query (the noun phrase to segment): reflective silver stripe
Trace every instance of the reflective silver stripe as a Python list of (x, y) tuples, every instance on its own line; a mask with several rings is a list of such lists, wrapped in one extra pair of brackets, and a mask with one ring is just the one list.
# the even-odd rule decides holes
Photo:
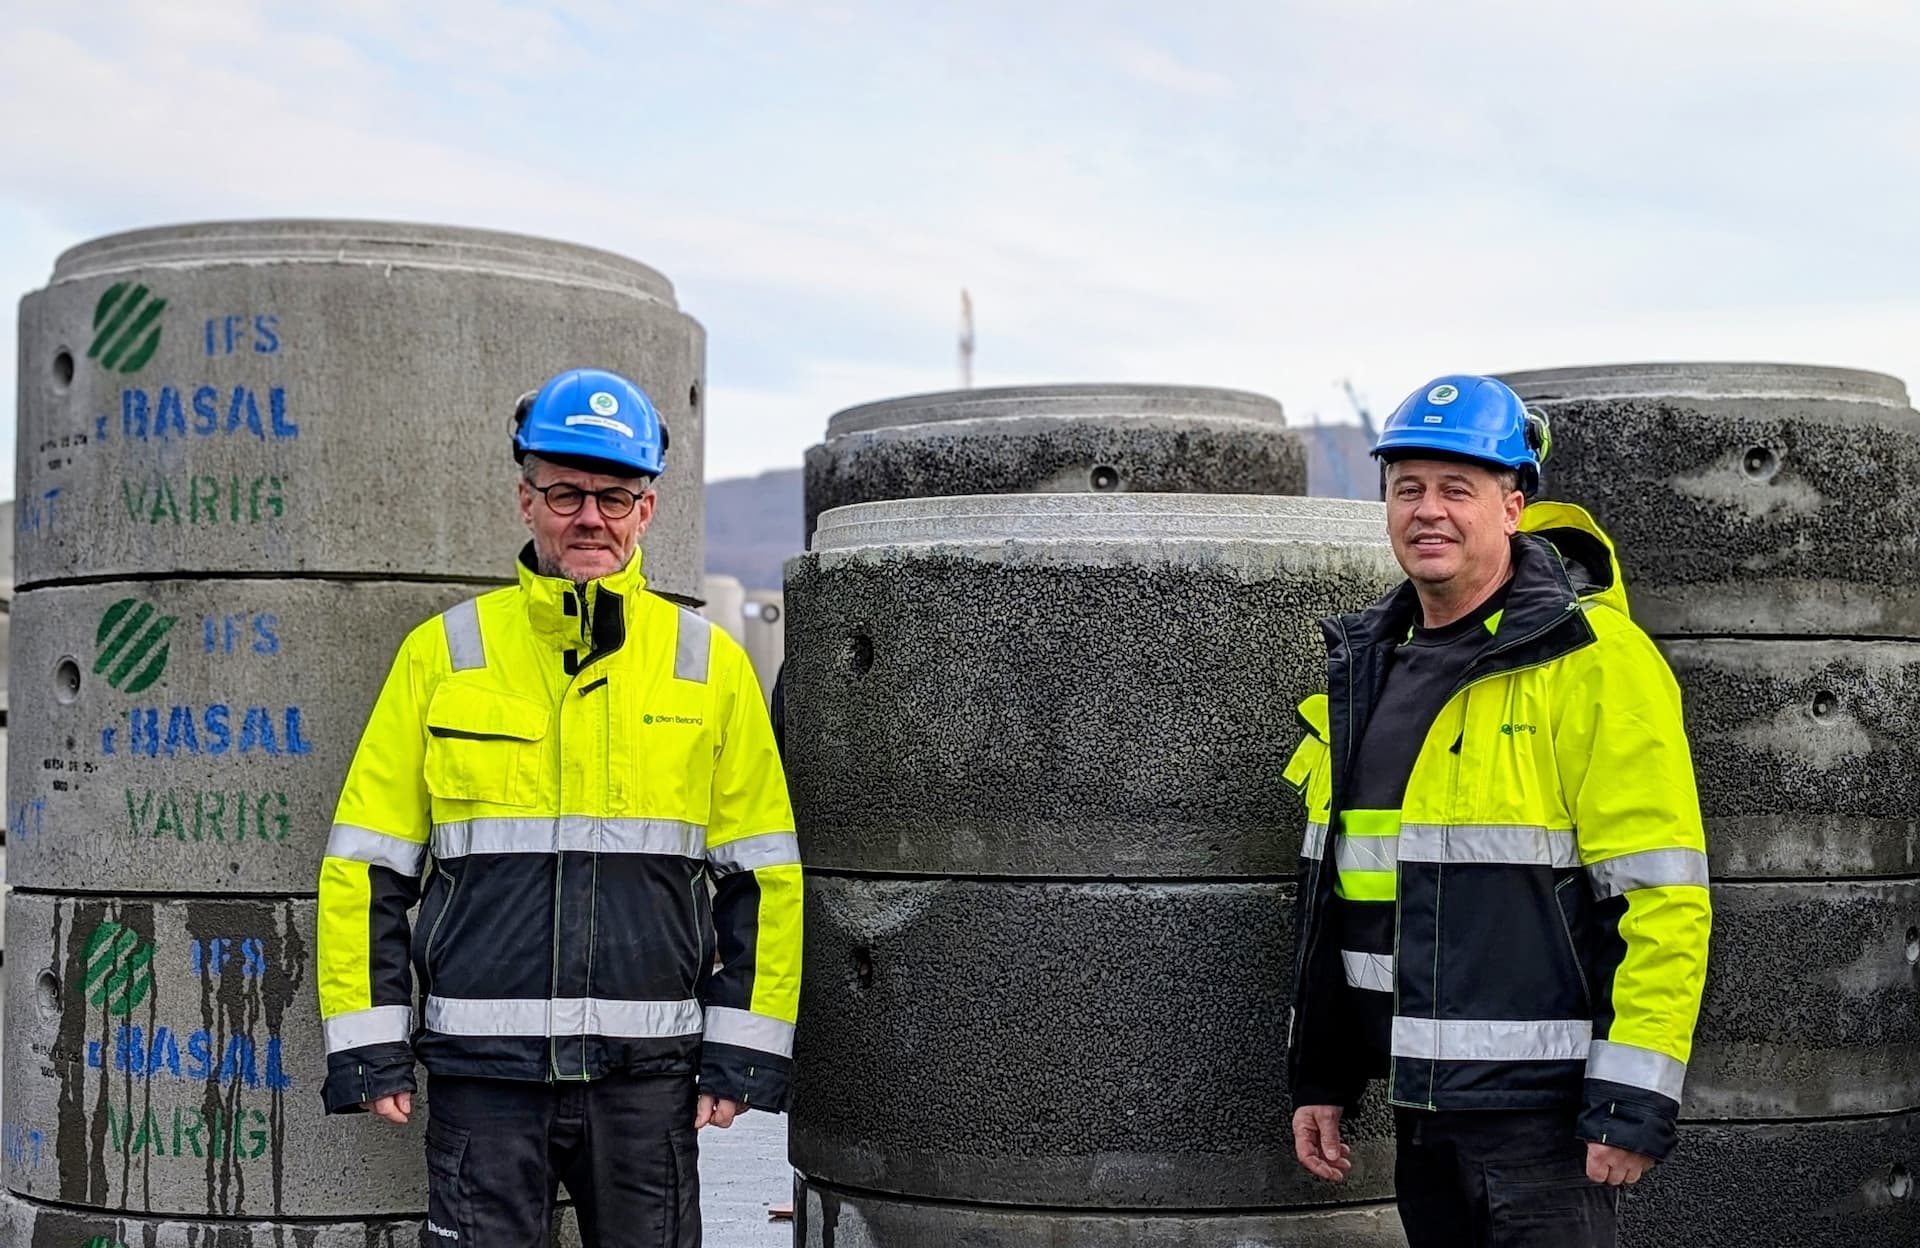
[(538, 854), (564, 852), (592, 852), (622, 854), (657, 854), (699, 859), (704, 854), (705, 828), (696, 824), (670, 819), (608, 818), (569, 815), (555, 818), (504, 817), (445, 822), (433, 826), (432, 841), (434, 856), (445, 860), (475, 854)]
[(1317, 862), (1324, 856), (1329, 826), (1323, 822), (1309, 822), (1306, 827), (1301, 853), (1304, 858)]
[(326, 1018), (323, 1023), (326, 1047), (328, 1054), (380, 1043), (408, 1042), (413, 1027), (413, 1008), (406, 1005), (391, 1005), (368, 1008)]
[(771, 832), (742, 838), (708, 849), (707, 859), (717, 874), (787, 865), (798, 865), (800, 861), (797, 836), (794, 832)]
[(679, 611), (678, 631), (674, 674), (676, 679), (705, 683), (708, 677), (709, 658), (712, 624), (690, 609), (682, 607)]
[(1531, 825), (1456, 825), (1402, 824), (1398, 854), (1399, 861), (1451, 864), (1495, 864), (1570, 867), (1580, 866), (1575, 837), (1571, 830), (1553, 830)]
[(1599, 899), (1620, 895), (1635, 889), (1664, 886), (1687, 885), (1708, 886), (1708, 860), (1704, 853), (1692, 849), (1674, 848), (1630, 853), (1588, 864), (1587, 869), (1594, 894)]
[(1588, 1020), (1469, 1020), (1435, 1019), (1395, 1016), (1392, 1025), (1391, 1050), (1393, 1056), (1446, 1061), (1584, 1061), (1587, 1057), (1591, 1041), (1592, 1023)]
[(1335, 861), (1339, 871), (1395, 871), (1397, 866), (1399, 838), (1395, 836), (1363, 837), (1339, 834), (1335, 842)]
[(447, 610), (442, 618), (453, 671), (481, 668), (486, 667), (486, 658), (479, 624), (477, 599), (469, 599)]
[(1596, 1039), (1591, 1045), (1586, 1073), (1588, 1077), (1653, 1091), (1678, 1103), (1681, 1099), (1687, 1066), (1668, 1055), (1640, 1047)]
[(1347, 984), (1353, 987), (1373, 991), (1392, 992), (1394, 988), (1394, 956), (1342, 950), (1341, 955)]
[(331, 829), (325, 852), (325, 856), (385, 867), (404, 876), (413, 877), (420, 875), (428, 848), (427, 844), (348, 824), (334, 823)]
[(704, 1040), (747, 1048), (787, 1058), (791, 1057), (795, 1030), (794, 1025), (769, 1016), (735, 1008), (715, 1006), (707, 1008)]
[(522, 999), (471, 999), (428, 996), (425, 1009), (425, 1028), (445, 1035), (541, 1037), (575, 1035), (593, 1035), (630, 1038), (660, 1038), (696, 1034), (702, 1030), (702, 1009), (697, 1000), (629, 1001), (598, 998)]

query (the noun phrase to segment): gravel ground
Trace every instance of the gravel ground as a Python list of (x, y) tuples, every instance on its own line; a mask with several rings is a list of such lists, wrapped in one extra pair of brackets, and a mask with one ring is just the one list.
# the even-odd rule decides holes
[(791, 1200), (793, 1175), (787, 1162), (787, 1121), (786, 1116), (749, 1112), (724, 1131), (710, 1129), (700, 1132), (703, 1225), (705, 1248), (785, 1248), (792, 1243), (791, 1222), (770, 1222), (768, 1208)]

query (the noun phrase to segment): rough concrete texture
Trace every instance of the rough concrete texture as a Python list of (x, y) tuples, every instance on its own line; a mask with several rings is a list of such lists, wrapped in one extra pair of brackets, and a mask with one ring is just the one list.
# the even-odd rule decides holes
[(10, 1189), (23, 1196), (110, 1211), (238, 1218), (376, 1216), (424, 1212), (423, 1114), (404, 1130), (362, 1115), (326, 1117), (320, 1099), (325, 1054), (314, 984), (314, 905), (308, 901), (186, 900), (64, 897), (15, 891), (8, 898), (4, 1111)]
[[(1233, 515), (1169, 514), (1196, 500), (1139, 497), (1033, 500), (1005, 497), (878, 504), (835, 513), (820, 534), (830, 544), (855, 527), (872, 537), (944, 524), (949, 540), (819, 551), (788, 564), (786, 744), (796, 814), (810, 867), (861, 872), (1084, 877), (1275, 877), (1295, 871), (1304, 821), (1300, 800), (1278, 777), (1301, 734), (1294, 706), (1324, 684), (1325, 652), (1317, 617), (1366, 605), (1401, 576), (1384, 542), (1327, 541), (1315, 531), (1382, 526), (1380, 505), (1293, 499), (1205, 500)], [(931, 513), (954, 504), (944, 523)]]
[(874, 1193), (846, 1191), (821, 1183), (796, 1180), (794, 1248), (1026, 1248), (1038, 1244), (1056, 1248), (1403, 1248), (1406, 1242), (1394, 1206), (1380, 1203), (1337, 1209), (1252, 1213), (1110, 1214), (911, 1202)]
[(808, 449), (805, 461), (805, 525), (810, 536), (821, 513), (836, 507), (866, 501), (956, 495), (1039, 492), (1304, 494), (1307, 459), (1298, 437), (1286, 429), (1280, 404), (1262, 396), (1228, 390), (1163, 386), (1077, 385), (959, 391), (913, 396), (848, 409), (831, 418), (825, 442)]
[(1302, 1207), (1390, 1196), (1392, 1124), (1378, 1093), (1342, 1131), (1355, 1148), (1355, 1173), (1340, 1188), (1312, 1179), (1294, 1162), (1284, 1072), (1285, 1026), (1291, 976), (1293, 888), (1285, 883), (1148, 884), (858, 880), (815, 871), (807, 883), (806, 944), (791, 1152), (796, 1169), (824, 1182), (918, 1197), (1072, 1208), (1176, 1209)]
[(1705, 992), (1686, 1089), (1685, 1113), (1688, 1118), (1779, 1119), (1884, 1113), (1920, 1108), (1920, 908), (1920, 880), (1879, 882), (1728, 883), (1714, 887), (1714, 927)]
[(1618, 543), (1635, 617), (1654, 634), (1920, 636), (1920, 581), (1913, 576), (1913, 553), (1920, 544), (1920, 514), (1903, 491), (1869, 486), (1920, 477), (1920, 422), (1899, 382), (1874, 374), (1791, 366), (1697, 364), (1558, 370), (1505, 376), (1525, 400), (1550, 414), (1554, 441), (1545, 472), (1546, 495), (1587, 505)]
[(1625, 1191), (1621, 1244), (1626, 1248), (1908, 1248), (1920, 1241), (1920, 1112), (1889, 1116), (1781, 1125), (1747, 1124), (1682, 1125), (1678, 1150), (1639, 1184)]
[(1663, 649), (1681, 687), (1715, 879), (1914, 875), (1920, 868), (1920, 744), (1913, 727), (1920, 719), (1920, 644), (1893, 641), (1689, 639), (1665, 641)]
[[(255, 1221), (185, 1221), (123, 1216), (50, 1206), (0, 1192), (0, 1242), (16, 1248), (427, 1248), (442, 1241), (427, 1234), (419, 1219), (372, 1219), (292, 1223)], [(560, 1248), (579, 1248), (581, 1241), (571, 1208), (563, 1210), (555, 1220), (555, 1244)], [(725, 1248), (708, 1240), (712, 1248)]]
[(561, 369), (591, 362), (632, 376), (658, 405), (672, 436), (659, 511), (646, 544), (649, 577), (665, 592), (696, 596), (703, 562), (704, 330), (675, 306), (671, 286), (655, 271), (610, 254), (539, 239), (444, 227), (332, 221), (251, 221), (147, 230), (95, 240), (62, 255), (48, 287), (25, 297), (20, 310), (17, 579), (23, 586), (67, 578), (181, 572), (498, 578), (525, 536), (515, 507), (507, 428), (515, 399)]
[(51, 890), (195, 893), (312, 893), (340, 786), (371, 707), (399, 644), (415, 625), (480, 590), (457, 584), (252, 580), (157, 580), (29, 590), (12, 604), (20, 625), (11, 658), (16, 677), (10, 801), (14, 885)]

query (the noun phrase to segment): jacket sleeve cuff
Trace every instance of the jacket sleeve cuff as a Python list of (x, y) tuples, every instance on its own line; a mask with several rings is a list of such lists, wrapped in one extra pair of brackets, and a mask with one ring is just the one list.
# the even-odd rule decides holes
[(327, 1114), (362, 1112), (367, 1103), (383, 1097), (416, 1090), (415, 1060), (410, 1044), (400, 1042), (371, 1045), (329, 1054), (328, 1071), (322, 1092)]
[(1577, 1138), (1621, 1148), (1660, 1160), (1669, 1156), (1677, 1142), (1678, 1104), (1658, 1094), (1624, 1085), (1589, 1078), (1585, 1084), (1585, 1103), (1576, 1128)]
[(738, 1103), (744, 1108), (769, 1112), (786, 1112), (790, 1094), (791, 1060), (768, 1053), (709, 1040), (703, 1045), (699, 1092)]
[(1313, 1105), (1332, 1105), (1341, 1107), (1345, 1114), (1350, 1115), (1356, 1112), (1365, 1090), (1364, 1082), (1357, 1087), (1338, 1087), (1332, 1084), (1309, 1081), (1297, 1083), (1292, 1092), (1294, 1107)]

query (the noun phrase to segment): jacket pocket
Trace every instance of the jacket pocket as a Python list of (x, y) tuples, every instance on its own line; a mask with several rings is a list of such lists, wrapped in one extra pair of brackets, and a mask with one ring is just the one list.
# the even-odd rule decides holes
[(425, 785), (435, 798), (530, 807), (538, 800), (541, 768), (550, 720), (550, 708), (511, 692), (449, 680), (437, 687), (425, 715), (429, 735), (424, 766)]
[(1572, 874), (1555, 885), (1556, 911), (1561, 931), (1578, 980), (1584, 1005), (1590, 1014), (1595, 1003), (1586, 960), (1578, 934), (1588, 930), (1585, 911), (1588, 902), (1584, 874)]

